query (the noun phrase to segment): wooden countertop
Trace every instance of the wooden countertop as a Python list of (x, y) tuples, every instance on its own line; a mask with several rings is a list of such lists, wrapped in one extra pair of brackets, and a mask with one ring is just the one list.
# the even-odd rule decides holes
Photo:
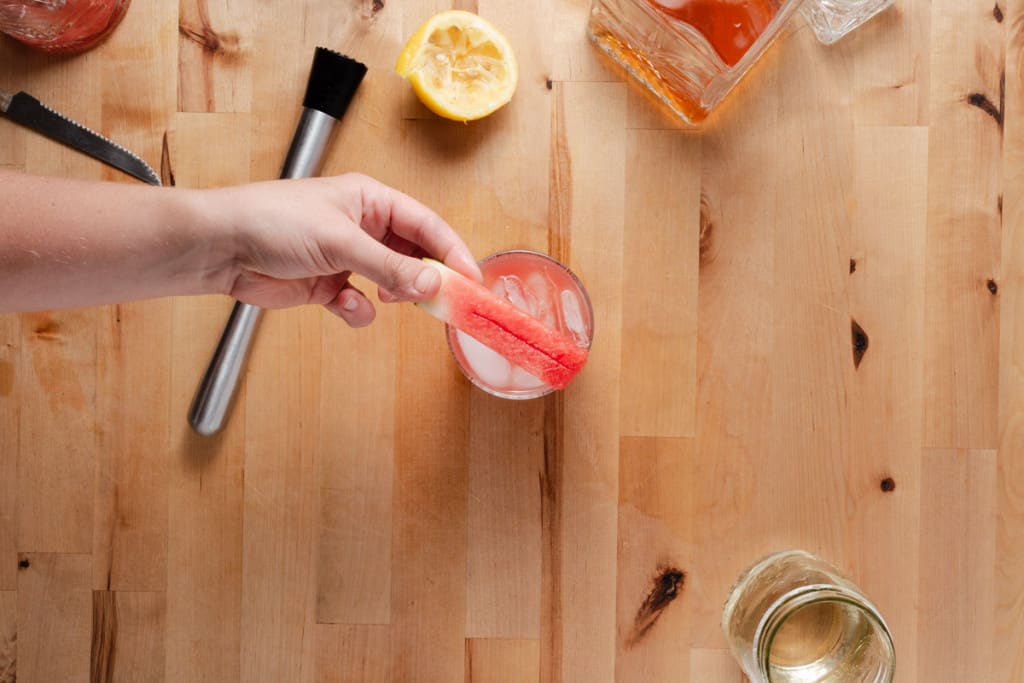
[[(512, 104), (489, 119), (468, 126), (439, 120), (422, 108), (391, 69), (402, 42), (424, 18), (450, 5), (438, 2), (137, 0), (109, 43), (76, 59), (49, 59), (0, 40), (0, 88), (27, 91), (138, 152), (180, 186), (207, 187), (276, 177), (295, 123), (314, 45), (326, 45), (368, 62), (371, 71), (333, 144), (324, 173), (358, 170), (405, 189), (443, 213), (480, 256), (512, 246), (546, 250), (565, 260), (588, 286), (596, 312), (596, 341), (586, 372), (561, 396), (521, 404), (492, 399), (471, 388), (451, 362), (439, 323), (407, 306), (383, 307), (374, 327), (355, 332), (315, 307), (271, 313), (263, 320), (240, 402), (224, 435), (209, 441), (190, 434), (184, 414), (232, 303), (220, 296), (0, 317), (0, 681), (97, 681), (689, 681), (741, 681), (719, 628), (721, 605), (739, 572), (768, 551), (798, 546), (817, 552), (847, 572), (880, 607), (895, 633), (901, 682), (1024, 681), (1024, 205), (1016, 188), (1024, 167), (1020, 35), (1024, 3), (906, 0), (848, 40), (826, 49), (797, 21), (702, 135), (684, 134), (600, 59), (584, 38), (585, 0), (454, 3), (483, 13), (507, 33), (521, 61), (521, 83)], [(0, 119), (0, 165), (37, 173), (133, 181)], [(673, 599), (657, 615), (643, 606), (663, 575), (684, 574)]]

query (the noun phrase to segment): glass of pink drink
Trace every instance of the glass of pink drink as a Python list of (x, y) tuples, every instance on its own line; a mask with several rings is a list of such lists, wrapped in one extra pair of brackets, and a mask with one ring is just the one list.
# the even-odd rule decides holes
[[(542, 253), (526, 250), (511, 250), (497, 253), (482, 260), (479, 264), (483, 277), (483, 285), (494, 293), (584, 348), (590, 348), (593, 333), (593, 311), (587, 293), (579, 279), (562, 263)], [(472, 383), (484, 391), (498, 397), (512, 399), (528, 399), (540, 397), (553, 391), (552, 387), (464, 333), (448, 325), (446, 330), (449, 346), (459, 368)]]

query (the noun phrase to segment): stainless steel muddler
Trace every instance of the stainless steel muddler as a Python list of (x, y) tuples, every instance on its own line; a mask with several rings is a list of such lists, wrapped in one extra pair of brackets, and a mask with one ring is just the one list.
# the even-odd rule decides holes
[[(342, 117), (367, 70), (366, 66), (355, 60), (319, 46), (315, 53), (300, 118), (281, 172), (281, 178), (304, 178), (316, 175), (335, 124)], [(208, 367), (197, 390), (188, 415), (190, 425), (199, 435), (210, 436), (219, 431), (226, 422), (255, 331), (262, 314), (262, 308), (240, 302), (236, 302)]]

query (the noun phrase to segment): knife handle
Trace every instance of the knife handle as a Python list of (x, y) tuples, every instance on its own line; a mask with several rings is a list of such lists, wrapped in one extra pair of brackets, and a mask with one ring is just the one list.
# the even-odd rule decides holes
[[(236, 302), (214, 354), (197, 390), (188, 417), (193, 430), (204, 436), (211, 436), (221, 429), (226, 420), (232, 404), (261, 311), (257, 306)], [(315, 109), (304, 107), (281, 174), (281, 178), (301, 178), (315, 175), (336, 120), (331, 116)]]

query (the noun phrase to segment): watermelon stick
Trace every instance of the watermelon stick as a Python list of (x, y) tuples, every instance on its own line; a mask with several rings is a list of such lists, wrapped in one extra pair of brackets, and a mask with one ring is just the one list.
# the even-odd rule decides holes
[(467, 278), (433, 259), (423, 259), (426, 263), (436, 268), (441, 276), (441, 286), (437, 295), (429, 301), (417, 303), (418, 307), (475, 339), (556, 389), (563, 389), (585, 364), (589, 351), (556, 330), (551, 329), (507, 301), (497, 296), (485, 287)]

